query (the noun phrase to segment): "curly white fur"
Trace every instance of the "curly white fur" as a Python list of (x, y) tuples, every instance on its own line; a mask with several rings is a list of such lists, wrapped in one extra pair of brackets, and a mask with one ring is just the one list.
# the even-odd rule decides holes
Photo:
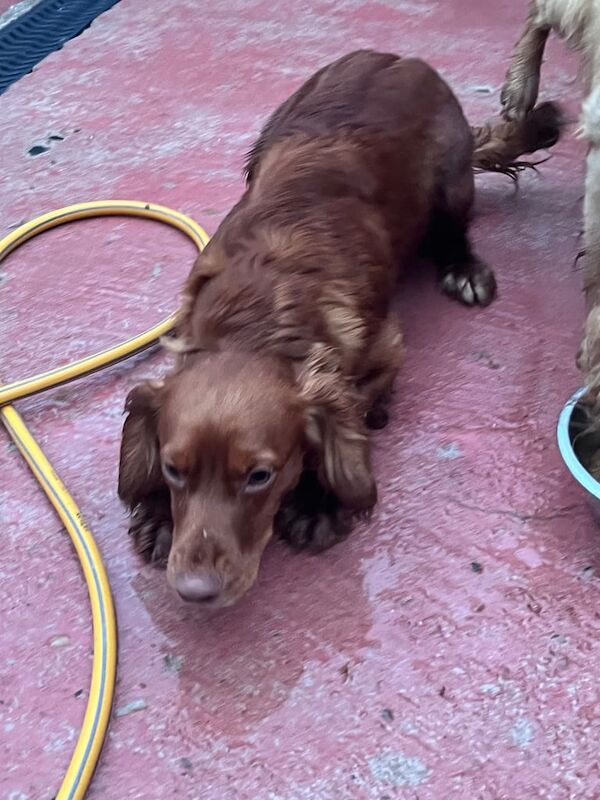
[(587, 95), (582, 105), (582, 114), (578, 134), (586, 139), (589, 144), (586, 168), (586, 179), (584, 209), (585, 256), (585, 271), (584, 282), (587, 305), (591, 312), (587, 320), (578, 364), (584, 372), (587, 385), (600, 397), (600, 280), (600, 0), (531, 0), (528, 20), (514, 51), (501, 96), (504, 114), (509, 119), (520, 118), (536, 103), (543, 52), (548, 34), (552, 31), (568, 42), (571, 47), (582, 53), (582, 64)]

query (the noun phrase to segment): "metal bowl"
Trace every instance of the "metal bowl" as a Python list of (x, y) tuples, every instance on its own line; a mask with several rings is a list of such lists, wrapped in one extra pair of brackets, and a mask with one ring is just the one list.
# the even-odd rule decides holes
[(585, 426), (585, 413), (577, 403), (585, 389), (579, 389), (569, 400), (565, 405), (560, 414), (557, 427), (557, 437), (559, 450), (567, 468), (575, 480), (585, 489), (590, 507), (596, 519), (600, 524), (600, 483), (588, 471), (582, 464), (589, 463), (592, 454), (600, 449), (600, 430), (589, 433), (581, 433)]

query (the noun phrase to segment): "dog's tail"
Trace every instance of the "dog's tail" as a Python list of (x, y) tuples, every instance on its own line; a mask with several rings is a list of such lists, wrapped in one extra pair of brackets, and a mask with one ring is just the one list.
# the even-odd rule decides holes
[(476, 172), (497, 172), (505, 174), (516, 180), (520, 171), (529, 168), (535, 168), (536, 163), (518, 160), (523, 155), (549, 148), (558, 142), (566, 123), (562, 110), (558, 104), (551, 102), (546, 102), (534, 108), (522, 120), (505, 121), (472, 128), (474, 139), (473, 167)]

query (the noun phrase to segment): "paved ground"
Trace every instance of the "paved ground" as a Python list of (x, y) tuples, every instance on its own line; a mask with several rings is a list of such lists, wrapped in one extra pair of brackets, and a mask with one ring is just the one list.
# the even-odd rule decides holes
[[(207, 617), (171, 596), (161, 574), (142, 567), (129, 550), (124, 516), (114, 492), (123, 397), (140, 377), (161, 372), (161, 357), (154, 355), (20, 405), (23, 413), (82, 507), (106, 557), (118, 604), (121, 654), (116, 718), (89, 798), (202, 798), (206, 800), (450, 800), (566, 800), (598, 797), (599, 541), (580, 492), (561, 467), (554, 440), (555, 418), (579, 380), (573, 363), (583, 309), (576, 269), (584, 147), (569, 135), (538, 177), (525, 176), (519, 193), (502, 177), (480, 179), (474, 235), (480, 254), (496, 267), (501, 298), (488, 310), (471, 312), (437, 295), (431, 281), (405, 282), (398, 297), (409, 349), (390, 427), (376, 438), (381, 500), (378, 513), (347, 542), (319, 559), (293, 555), (276, 543), (268, 553), (258, 586), (239, 607)], [(312, 0), (300, 5), (270, 1), (124, 0), (2, 96), (0, 232), (48, 209), (92, 198), (127, 197), (165, 203), (191, 214), (212, 231), (240, 193), (242, 157), (267, 113), (318, 66), (350, 49), (365, 45), (422, 55), (438, 67), (456, 90), (473, 122), (483, 120), (496, 107), (507, 56), (526, 4), (512, 0), (484, 4), (459, 0)], [(0, 515), (4, 549), (0, 561), (2, 798), (51, 800), (66, 765), (82, 715), (90, 666), (90, 629), (85, 591), (67, 538), (12, 447), (0, 439)], [(0, 347), (3, 378), (10, 379), (83, 355), (146, 327), (172, 309), (194, 253), (186, 241), (158, 225), (104, 219), (53, 232), (26, 246), (0, 267)], [(545, 96), (561, 96), (576, 111), (579, 93), (575, 64), (553, 43), (545, 67)], [(39, 144), (49, 148), (35, 157), (28, 152)]]
[(30, 9), (40, 1), (38, 0), (20, 0), (19, 2), (15, 2), (15, 0), (0, 0), (0, 27), (11, 22)]

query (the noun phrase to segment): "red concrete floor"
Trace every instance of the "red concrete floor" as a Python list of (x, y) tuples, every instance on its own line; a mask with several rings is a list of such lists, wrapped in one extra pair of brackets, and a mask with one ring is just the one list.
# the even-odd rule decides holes
[(16, 11), (15, 5), (16, 6), (19, 4), (14, 0), (0, 0), (0, 14), (2, 14), (9, 10)]
[[(561, 465), (553, 432), (560, 407), (579, 382), (573, 363), (582, 315), (579, 272), (572, 266), (579, 242), (584, 147), (570, 133), (538, 176), (524, 176), (518, 194), (504, 177), (479, 178), (475, 244), (497, 271), (501, 296), (489, 310), (470, 311), (438, 295), (431, 281), (405, 282), (398, 297), (409, 349), (389, 428), (377, 436), (376, 464), (382, 493), (378, 512), (346, 542), (319, 558), (293, 555), (278, 543), (270, 548), (257, 586), (239, 606), (209, 616), (172, 596), (161, 573), (143, 567), (131, 553), (115, 485), (123, 399), (134, 382), (165, 367), (158, 353), (21, 404), (21, 410), (84, 510), (105, 555), (119, 610), (121, 656), (114, 722), (89, 798), (202, 798), (206, 800), (450, 800), (562, 800), (599, 798), (598, 719), (600, 540), (581, 494)], [(489, 4), (465, 0), (311, 0), (295, 11), (287, 2), (164, 0), (159, 3), (124, 0), (2, 96), (1, 232), (41, 212), (76, 201), (115, 197), (151, 200), (187, 211), (212, 231), (240, 194), (242, 158), (267, 113), (317, 67), (354, 47), (371, 46), (424, 56), (443, 72), (476, 122), (494, 111), (510, 48), (525, 13), (525, 2), (504, 0)], [(83, 713), (90, 668), (90, 621), (85, 589), (67, 537), (15, 451), (4, 438), (0, 442), (2, 556), (0, 560), (1, 655), (0, 664), (1, 796), (13, 800), (51, 800), (67, 764)], [(151, 223), (102, 220), (71, 226), (30, 243), (1, 266), (0, 339), (3, 378), (12, 379), (107, 346), (145, 328), (175, 307), (178, 289), (193, 260), (192, 247), (176, 233)], [(545, 67), (544, 95), (564, 97), (575, 112), (580, 92), (575, 62), (553, 43)], [(43, 155), (27, 155), (35, 144), (49, 144)]]
[(12, 10), (15, 4), (14, 4), (13, 0), (0, 0), (0, 14), (4, 14), (7, 10)]

